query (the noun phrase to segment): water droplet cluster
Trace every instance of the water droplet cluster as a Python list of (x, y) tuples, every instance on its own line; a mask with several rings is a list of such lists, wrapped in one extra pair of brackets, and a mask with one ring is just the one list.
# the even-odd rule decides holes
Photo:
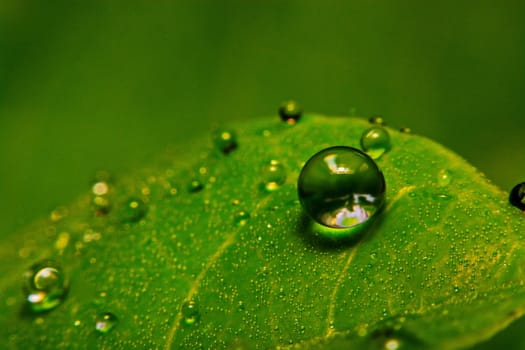
[[(237, 133), (232, 130), (211, 135), (203, 152), (191, 154), (192, 168), (178, 169), (178, 163), (169, 161), (169, 169), (154, 170), (131, 185), (105, 177), (97, 178), (91, 189), (90, 204), (98, 217), (82, 208), (90, 220), (83, 222), (73, 207), (70, 212), (58, 209), (51, 213), (50, 228), (42, 234), (52, 240), (49, 250), (62, 261), (75, 261), (68, 269), (82, 272), (72, 278), (71, 294), (87, 286), (95, 286), (96, 296), (80, 292), (57, 310), (69, 316), (69, 328), (57, 330), (69, 348), (87, 332), (100, 342), (127, 348), (156, 348), (163, 346), (186, 348), (290, 348), (316, 335), (330, 334), (328, 342), (350, 329), (342, 341), (359, 344), (350, 348), (398, 349), (421, 348), (421, 344), (405, 333), (404, 322), (381, 325), (366, 323), (370, 315), (380, 321), (439, 310), (439, 297), (459, 302), (477, 288), (484, 275), (494, 278), (483, 266), (506, 262), (511, 231), (503, 232), (495, 243), (492, 230), (503, 221), (501, 212), (513, 209), (504, 201), (485, 213), (495, 223), (490, 227), (476, 227), (476, 234), (463, 229), (460, 213), (467, 213), (475, 220), (483, 203), (499, 201), (491, 196), (465, 200), (453, 195), (466, 176), (443, 160), (425, 168), (417, 152), (389, 152), (392, 142), (414, 141), (415, 137), (388, 133), (382, 118), (358, 122), (356, 129), (334, 130), (333, 138), (314, 146), (310, 142), (325, 131), (309, 127), (315, 116), (302, 117), (292, 108), (278, 111), (282, 119)], [(23, 291), (29, 308), (36, 312), (51, 310), (63, 302), (69, 286), (63, 269), (54, 262), (44, 261), (27, 273)], [(48, 330), (56, 324), (46, 313), (35, 313), (32, 326)], [(337, 240), (366, 228), (375, 229), (353, 249), (355, 240)], [(22, 259), (32, 259), (40, 246), (28, 244), (16, 254)], [(379, 166), (384, 166), (393, 198), (385, 210), (386, 184)], [(314, 229), (335, 239), (318, 240), (319, 236), (307, 237)], [(361, 150), (347, 146), (330, 147), (331, 143), (361, 145)], [(510, 200), (523, 200), (523, 191), (517, 190)], [(417, 234), (431, 230), (433, 239), (423, 239)], [(4, 301), (6, 306), (16, 305), (16, 299)], [(487, 242), (491, 250), (486, 252), (480, 242)], [(290, 182), (297, 176), (297, 189)], [(136, 334), (130, 341), (123, 335)], [(401, 211), (410, 203), (408, 213)]]

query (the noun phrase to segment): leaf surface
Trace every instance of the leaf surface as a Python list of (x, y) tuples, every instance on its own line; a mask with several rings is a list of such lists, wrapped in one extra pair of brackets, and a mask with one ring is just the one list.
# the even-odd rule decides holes
[[(314, 153), (329, 146), (344, 145), (359, 148), (360, 136), (371, 125), (363, 119), (306, 115), (294, 126), (273, 118), (236, 125), (238, 147), (225, 155), (209, 139), (180, 147), (138, 172), (109, 181), (110, 210), (104, 215), (93, 210), (93, 193), (87, 194), (68, 207), (67, 215), (38, 223), (24, 231), (10, 236), (0, 249), (1, 274), (0, 338), (4, 348), (207, 349), (244, 349), (291, 348), (298, 349), (383, 348), (396, 345), (400, 348), (463, 348), (486, 339), (523, 314), (525, 301), (522, 236), (525, 225), (523, 213), (509, 204), (506, 195), (460, 157), (428, 139), (388, 128), (393, 148), (376, 161), (387, 181), (387, 204), (362, 233), (348, 240), (334, 241), (324, 238), (303, 212), (297, 198), (296, 182), (302, 166)], [(44, 258), (59, 261), (70, 280), (69, 294), (58, 308), (41, 314), (29, 311), (21, 289), (25, 269)], [(264, 190), (261, 167), (272, 159), (281, 162), (286, 170), (286, 182), (271, 193)], [(118, 316), (117, 326), (105, 335), (95, 331), (96, 316), (108, 312)], [(138, 216), (128, 207), (130, 197), (144, 202), (145, 210)]]

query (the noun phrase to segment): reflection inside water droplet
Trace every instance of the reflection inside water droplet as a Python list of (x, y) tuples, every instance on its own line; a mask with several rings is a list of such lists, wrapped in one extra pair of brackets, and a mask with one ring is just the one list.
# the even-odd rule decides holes
[(46, 311), (54, 308), (60, 304), (66, 296), (68, 288), (67, 279), (63, 270), (56, 262), (49, 260), (44, 260), (33, 265), (24, 275), (26, 281), (24, 287), (25, 297), (33, 311)]
[(374, 159), (378, 159), (386, 152), (390, 149), (390, 136), (386, 129), (379, 127), (372, 127), (364, 132), (361, 137), (360, 141), (361, 147), (368, 155)]
[(298, 183), (298, 193), (300, 201), (307, 214), (317, 222), (325, 226), (333, 228), (350, 228), (361, 224), (367, 221), (379, 211), (385, 201), (385, 183), (383, 175), (373, 160), (366, 154), (354, 148), (342, 146), (336, 146), (321, 151), (310, 158), (301, 170)]
[(105, 313), (98, 316), (95, 323), (95, 327), (96, 331), (102, 334), (105, 334), (112, 330), (117, 324), (118, 323), (118, 319), (114, 314), (107, 312), (109, 313)]

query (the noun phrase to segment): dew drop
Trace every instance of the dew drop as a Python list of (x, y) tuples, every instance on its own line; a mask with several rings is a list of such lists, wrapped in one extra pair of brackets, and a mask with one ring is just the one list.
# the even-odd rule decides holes
[(398, 130), (402, 133), (409, 134), (413, 133), (412, 132), (412, 129), (408, 127), (403, 127)]
[(190, 181), (190, 182), (188, 185), (188, 191), (191, 193), (196, 193), (201, 191), (204, 187), (203, 183), (200, 180), (194, 179)]
[(361, 142), (361, 147), (368, 155), (374, 159), (378, 159), (386, 152), (390, 149), (390, 138), (389, 134), (387, 130), (381, 127), (372, 127), (364, 132), (361, 137), (360, 144)]
[(291, 100), (283, 103), (279, 108), (278, 112), (281, 120), (291, 125), (293, 125), (298, 122), (301, 117), (302, 113), (302, 109), (301, 108), (296, 101)]
[(231, 130), (218, 130), (214, 136), (213, 140), (216, 148), (225, 154), (228, 154), (237, 148), (238, 144), (237, 145), (237, 140), (236, 133)]
[(147, 206), (145, 202), (139, 198), (133, 197), (128, 199), (125, 203), (123, 207), (122, 214), (122, 221), (127, 222), (136, 222), (143, 218), (147, 211)]
[(450, 184), (452, 179), (450, 171), (446, 169), (440, 169), (437, 176), (437, 182), (438, 186), (444, 187)]
[(355, 148), (343, 146), (338, 146), (325, 149), (312, 156), (306, 163), (301, 171), (298, 182), (298, 191), (299, 199), (306, 213), (319, 224), (332, 228), (348, 228), (357, 226), (366, 222), (379, 211), (385, 200), (385, 181), (382, 173), (372, 158)]
[(525, 182), (522, 182), (513, 187), (514, 188), (510, 191), (509, 198), (509, 202), (514, 206), (520, 209), (521, 210), (525, 211)]
[(182, 321), (184, 325), (189, 326), (194, 325), (199, 320), (200, 316), (200, 314), (197, 308), (197, 305), (195, 301), (191, 300), (190, 301), (186, 301), (182, 306)]
[(24, 292), (27, 300), (31, 309), (37, 312), (51, 310), (60, 304), (64, 299), (68, 290), (68, 284), (66, 276), (63, 270), (56, 262), (49, 260), (43, 260), (32, 265), (24, 274), (25, 279)]
[(242, 226), (246, 225), (247, 222), (250, 217), (249, 213), (243, 210), (239, 210), (241, 211), (236, 212), (234, 216), (234, 223), (238, 226)]
[(68, 214), (68, 209), (65, 207), (59, 207), (57, 208), (51, 212), (50, 217), (50, 218), (53, 222), (57, 222), (61, 220), (67, 216)]
[(109, 213), (111, 208), (111, 204), (109, 198), (111, 188), (110, 185), (111, 177), (109, 173), (105, 171), (99, 171), (95, 174), (95, 178), (92, 184), (91, 190), (93, 195), (92, 202), (95, 212), (96, 216), (103, 216)]
[(386, 124), (386, 123), (382, 117), (380, 116), (373, 116), (369, 118), (369, 123), (376, 125), (383, 126), (387, 125)]
[(117, 325), (118, 321), (118, 319), (114, 314), (107, 312), (108, 313), (100, 314), (96, 319), (95, 326), (95, 330), (101, 334), (105, 334), (111, 331)]
[(276, 160), (272, 160), (263, 165), (261, 169), (261, 176), (262, 180), (261, 184), (263, 189), (269, 192), (275, 191), (282, 185), (286, 182), (286, 176), (287, 178), (286, 170), (280, 162)]

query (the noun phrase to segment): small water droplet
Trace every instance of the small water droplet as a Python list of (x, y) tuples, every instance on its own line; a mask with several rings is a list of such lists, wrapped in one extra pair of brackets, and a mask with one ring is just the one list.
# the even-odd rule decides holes
[(196, 193), (201, 191), (204, 187), (203, 183), (200, 180), (194, 179), (190, 181), (190, 182), (188, 185), (188, 191), (191, 193)]
[(136, 222), (143, 218), (147, 211), (147, 206), (145, 202), (140, 198), (132, 197), (127, 200), (124, 205), (122, 211), (121, 215), (122, 221), (127, 222)]
[(109, 213), (111, 206), (109, 197), (111, 189), (110, 185), (111, 175), (106, 171), (98, 171), (95, 176), (91, 189), (93, 195), (92, 202), (95, 212), (96, 216), (103, 216)]
[(44, 260), (34, 264), (25, 272), (24, 276), (26, 281), (24, 287), (24, 292), (29, 305), (33, 311), (45, 311), (53, 309), (61, 303), (67, 294), (68, 288), (68, 284), (66, 276), (62, 268), (56, 262), (49, 260)]
[(402, 133), (408, 134), (412, 133), (412, 129), (408, 127), (403, 127), (398, 130)]
[(238, 146), (236, 134), (233, 130), (218, 130), (215, 134), (213, 138), (214, 143), (217, 149), (219, 149), (223, 154), (228, 154), (237, 148)]
[(286, 170), (280, 162), (276, 160), (272, 160), (266, 164), (262, 166), (261, 170), (262, 186), (264, 190), (271, 192), (276, 190), (282, 185), (286, 182), (286, 176), (287, 178)]
[(302, 114), (302, 110), (296, 101), (291, 100), (283, 103), (278, 110), (281, 120), (291, 125), (293, 125), (298, 122)]
[(243, 210), (239, 210), (241, 211), (236, 212), (234, 216), (234, 223), (238, 226), (244, 226), (247, 222), (250, 217), (249, 213)]
[(525, 211), (525, 182), (522, 182), (513, 187), (514, 188), (510, 191), (509, 198), (509, 202), (514, 206), (520, 209), (521, 210)]
[(67, 216), (68, 214), (68, 209), (65, 207), (59, 207), (57, 208), (51, 212), (50, 217), (50, 218), (53, 222), (57, 222), (61, 220)]
[(182, 321), (184, 325), (190, 326), (194, 324), (199, 321), (200, 315), (200, 314), (198, 310), (196, 302), (192, 300), (188, 301), (186, 301), (182, 306)]
[(361, 137), (360, 144), (361, 142), (361, 147), (368, 155), (374, 159), (378, 159), (386, 152), (390, 149), (390, 136), (387, 130), (381, 127), (372, 127), (364, 132)]
[(114, 314), (107, 312), (108, 313), (101, 314), (97, 316), (95, 324), (95, 330), (101, 334), (105, 334), (111, 331), (117, 325), (118, 321), (118, 319)]
[(337, 146), (325, 149), (312, 156), (302, 168), (298, 182), (298, 193), (300, 201), (307, 214), (320, 224), (332, 228), (348, 228), (357, 226), (366, 222), (378, 212), (385, 200), (385, 181), (382, 173), (372, 158), (357, 149), (343, 146)]
[(445, 169), (440, 169), (437, 176), (437, 182), (438, 186), (444, 187), (450, 184), (451, 182), (451, 174), (449, 170)]
[(373, 116), (369, 118), (369, 123), (381, 126), (385, 126), (387, 124), (381, 116)]

